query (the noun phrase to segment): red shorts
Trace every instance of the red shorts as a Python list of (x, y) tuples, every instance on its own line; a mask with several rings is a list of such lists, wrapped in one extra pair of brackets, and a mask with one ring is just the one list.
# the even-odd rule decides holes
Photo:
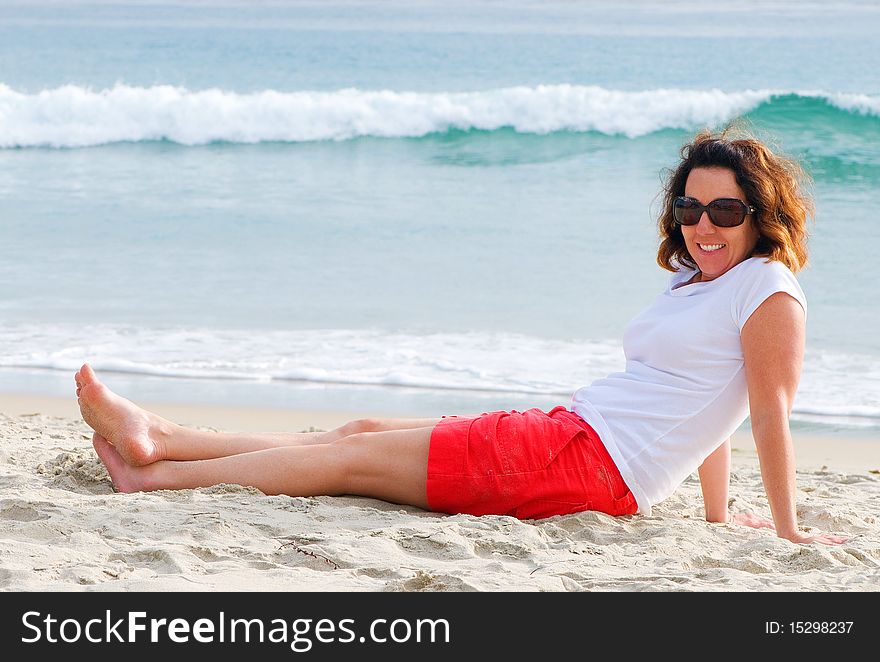
[(582, 419), (561, 405), (547, 412), (534, 408), (524, 412), (504, 411), (485, 413), (477, 417), (446, 417), (431, 431), (427, 475), (427, 501), (433, 511), (451, 513), (510, 515), (522, 519), (536, 519), (588, 510), (596, 510), (612, 515), (628, 515), (637, 512), (636, 501), (595, 431)]

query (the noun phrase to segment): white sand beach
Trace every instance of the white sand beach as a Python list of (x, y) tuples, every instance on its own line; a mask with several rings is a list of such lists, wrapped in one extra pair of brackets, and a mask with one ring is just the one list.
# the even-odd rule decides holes
[[(799, 519), (806, 529), (852, 536), (842, 546), (798, 545), (776, 538), (771, 531), (704, 522), (697, 474), (688, 479), (678, 492), (655, 508), (652, 516), (615, 517), (589, 512), (537, 521), (521, 521), (508, 517), (447, 516), (365, 498), (343, 497), (295, 498), (265, 495), (254, 489), (226, 484), (206, 489), (117, 494), (92, 448), (90, 431), (77, 415), (75, 400), (0, 395), (0, 420), (0, 589), (7, 591), (211, 591), (671, 591), (880, 591), (880, 454), (876, 440), (831, 436), (796, 435)], [(351, 417), (346, 413), (253, 410), (147, 404), (161, 414), (184, 424), (228, 430), (298, 430), (336, 426)], [(735, 438), (730, 508), (769, 517), (753, 446), (749, 437)]]

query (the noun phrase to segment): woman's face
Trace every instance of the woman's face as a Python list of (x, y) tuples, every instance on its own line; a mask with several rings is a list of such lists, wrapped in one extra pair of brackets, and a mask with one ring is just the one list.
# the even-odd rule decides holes
[[(754, 215), (750, 213), (741, 225), (734, 227), (716, 227), (705, 211), (696, 225), (680, 226), (689, 253), (696, 263), (701, 273), (700, 280), (707, 281), (717, 278), (750, 256), (760, 236), (753, 223)], [(737, 182), (733, 171), (723, 167), (699, 167), (690, 172), (685, 185), (685, 196), (693, 198), (705, 205), (719, 198), (735, 198), (747, 204), (751, 204)]]

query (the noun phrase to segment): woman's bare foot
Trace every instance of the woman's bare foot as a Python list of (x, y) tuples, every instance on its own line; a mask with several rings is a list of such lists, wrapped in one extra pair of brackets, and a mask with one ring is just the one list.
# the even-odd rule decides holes
[(116, 490), (125, 493), (145, 491), (145, 484), (142, 479), (145, 468), (132, 466), (126, 462), (114, 446), (96, 432), (93, 435), (93, 445), (99, 457), (107, 469)]
[(78, 401), (83, 419), (100, 437), (102, 441), (110, 444), (125, 463), (137, 467), (153, 463), (167, 457), (165, 442), (175, 431), (176, 425), (139, 407), (130, 401), (114, 393), (100, 382), (89, 365), (85, 364), (75, 375)]

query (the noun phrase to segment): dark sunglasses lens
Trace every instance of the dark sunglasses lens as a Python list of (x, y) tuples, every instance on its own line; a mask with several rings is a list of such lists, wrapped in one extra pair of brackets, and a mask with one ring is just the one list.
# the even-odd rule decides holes
[(747, 211), (742, 203), (737, 200), (716, 200), (709, 204), (709, 214), (712, 221), (715, 225), (723, 227), (731, 227), (739, 225), (743, 222)]
[(689, 199), (680, 197), (675, 199), (673, 206), (673, 211), (674, 219), (679, 223), (683, 225), (693, 225), (698, 223), (703, 210), (693, 201)]

